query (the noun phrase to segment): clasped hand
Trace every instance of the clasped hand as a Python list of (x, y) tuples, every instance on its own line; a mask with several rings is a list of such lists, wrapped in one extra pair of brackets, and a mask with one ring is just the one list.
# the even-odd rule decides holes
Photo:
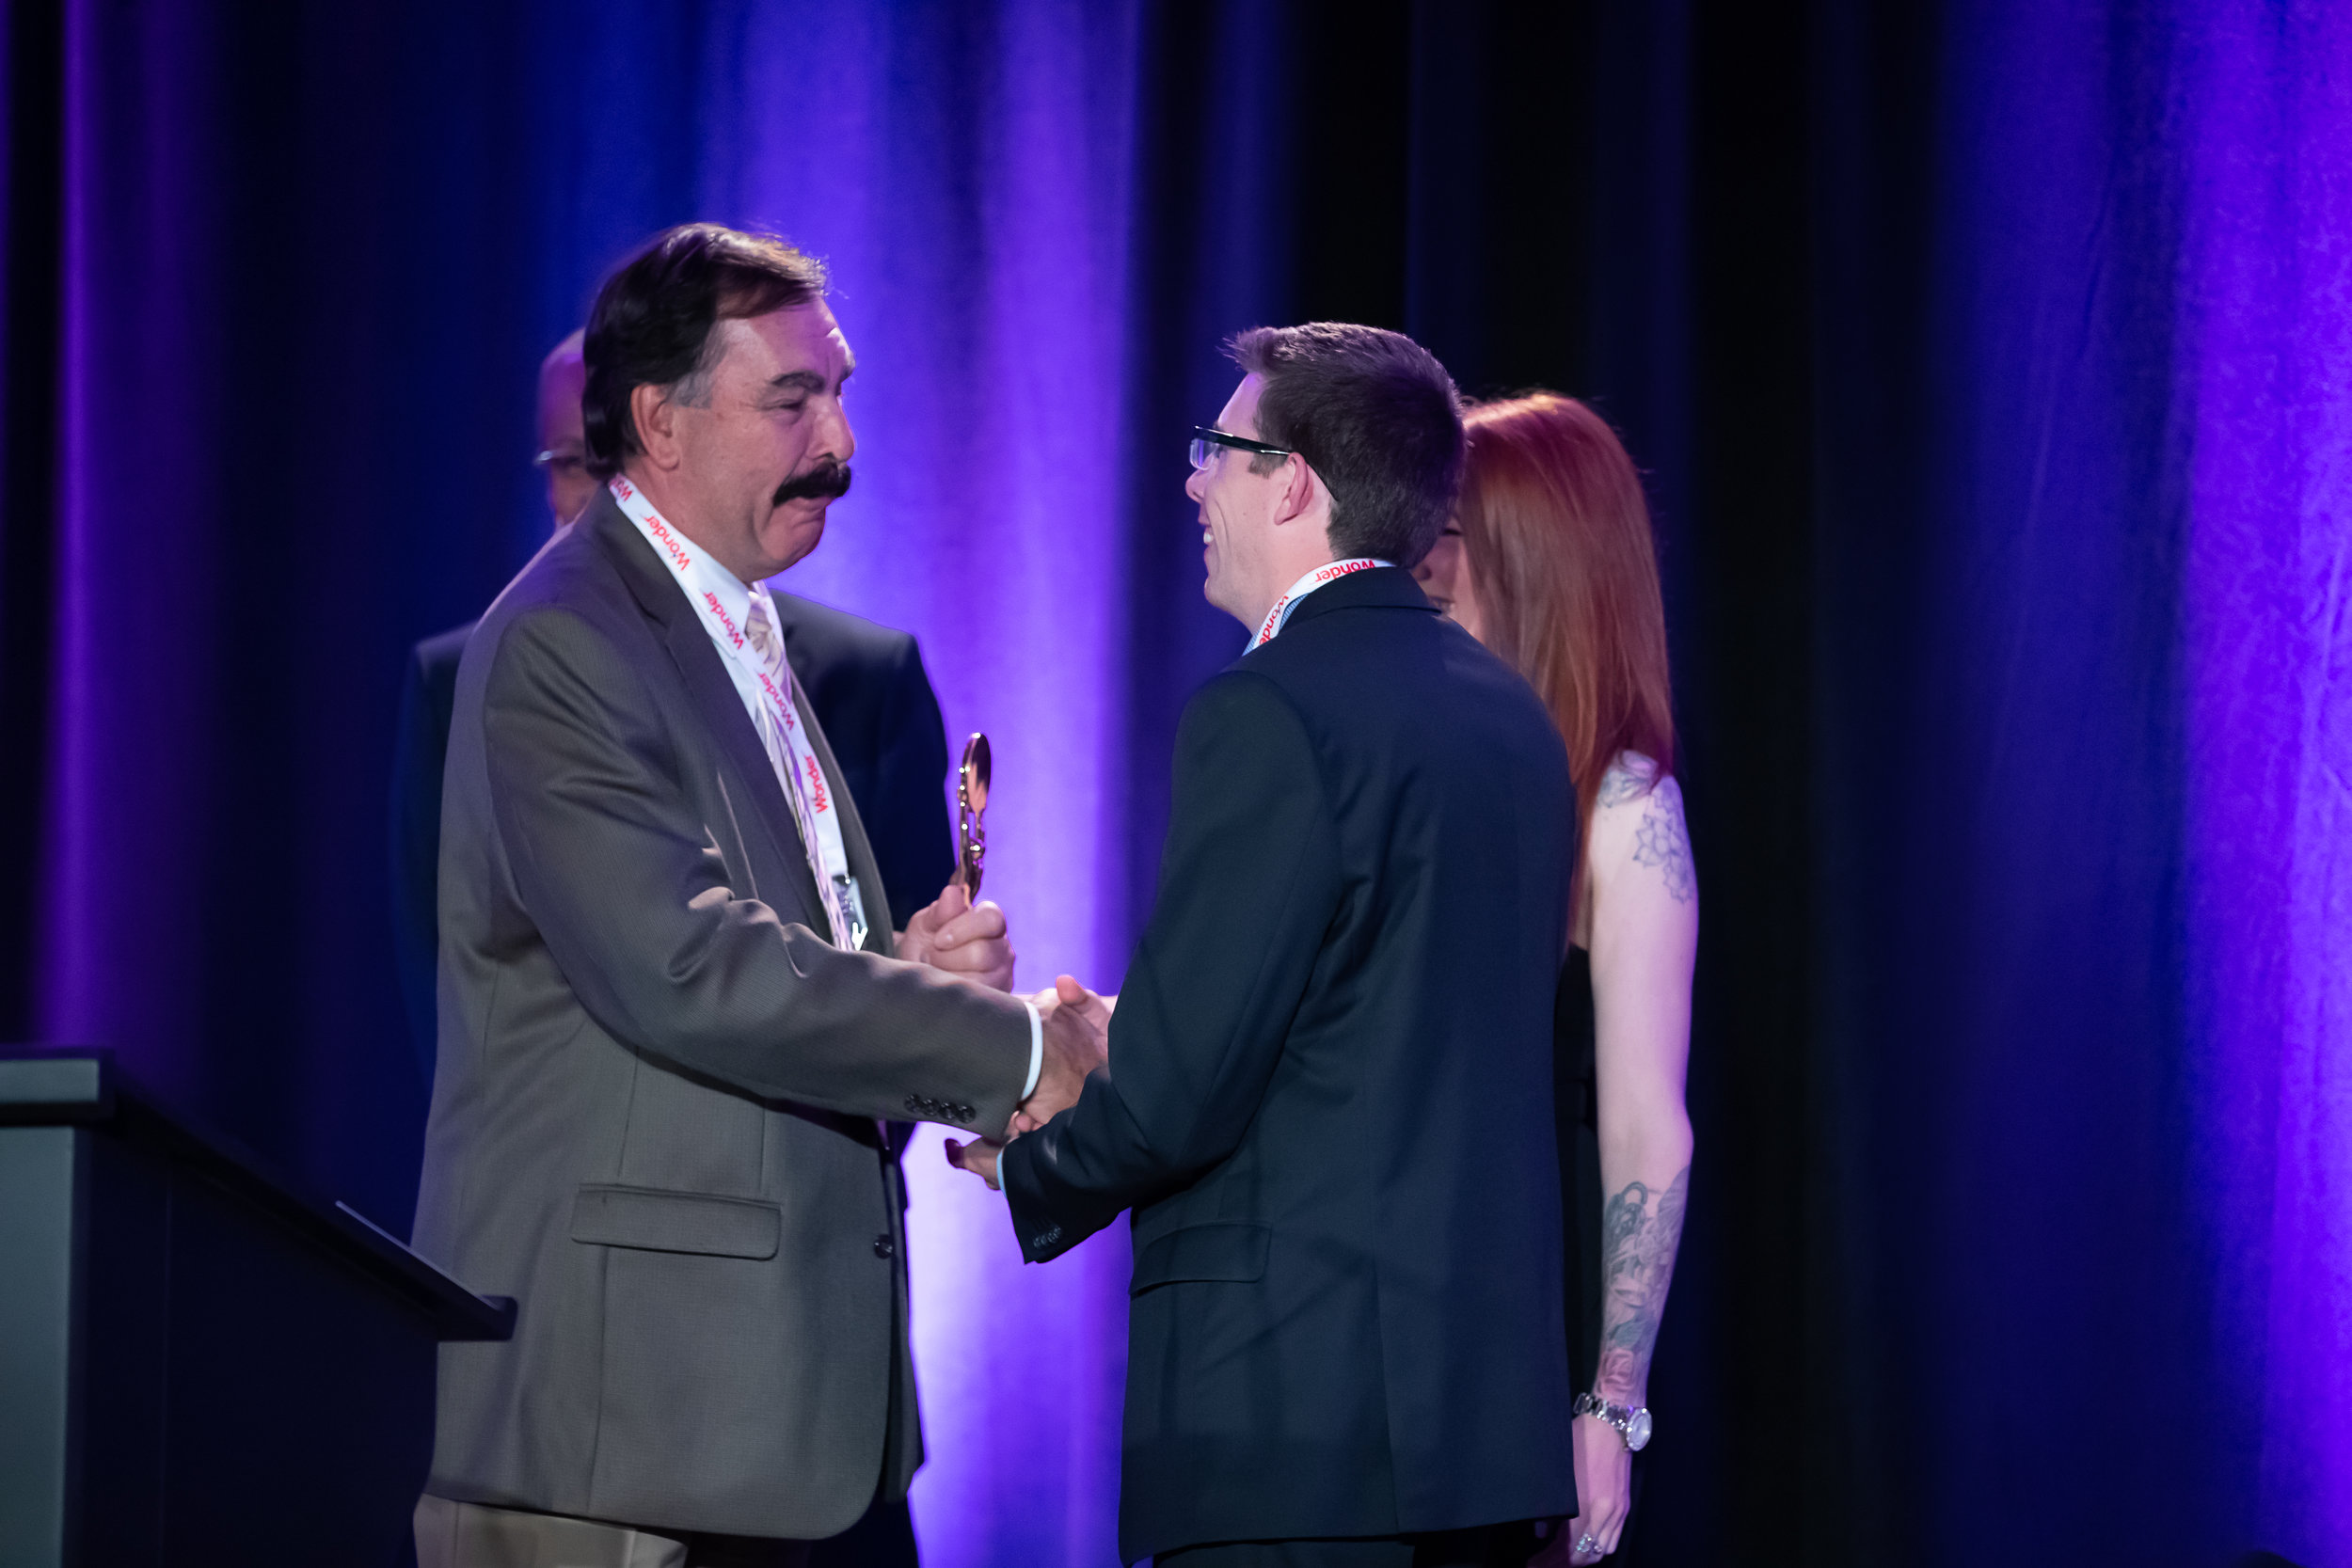
[(1015, 1114), (1003, 1139), (981, 1138), (966, 1145), (949, 1138), (945, 1146), (948, 1163), (978, 1176), (992, 1188), (998, 1188), (997, 1158), (1008, 1141), (1042, 1126), (1055, 1116), (1077, 1102), (1088, 1076), (1098, 1070), (1107, 1071), (1107, 1031), (1116, 999), (1094, 994), (1071, 975), (1059, 976), (1054, 989), (1031, 998), (1042, 1016), (1042, 1058), (1035, 1089)]

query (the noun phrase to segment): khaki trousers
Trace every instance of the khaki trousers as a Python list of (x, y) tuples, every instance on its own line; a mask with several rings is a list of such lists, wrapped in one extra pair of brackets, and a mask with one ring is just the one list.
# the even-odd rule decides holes
[(414, 1516), (419, 1568), (804, 1568), (809, 1547), (808, 1542), (666, 1534), (628, 1526), (449, 1500), (427, 1494), (421, 1497)]

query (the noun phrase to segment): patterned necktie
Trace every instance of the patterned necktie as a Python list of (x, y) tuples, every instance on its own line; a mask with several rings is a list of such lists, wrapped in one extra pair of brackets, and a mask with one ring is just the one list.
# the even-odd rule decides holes
[(776, 682), (779, 689), (788, 689), (784, 651), (781, 640), (771, 618), (770, 601), (766, 594), (755, 588), (751, 593), (745, 626), (746, 637), (769, 675)]

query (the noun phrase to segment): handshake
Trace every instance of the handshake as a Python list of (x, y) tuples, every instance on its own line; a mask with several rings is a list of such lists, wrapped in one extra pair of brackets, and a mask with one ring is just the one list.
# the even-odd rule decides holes
[(1107, 1031), (1116, 998), (1099, 996), (1065, 974), (1055, 986), (1029, 998), (1042, 1015), (1042, 1057), (1035, 1088), (1013, 1116), (1004, 1139), (979, 1138), (966, 1145), (950, 1138), (945, 1144), (946, 1158), (954, 1166), (979, 1176), (993, 1190), (1001, 1186), (997, 1172), (998, 1155), (1010, 1139), (1041, 1128), (1055, 1116), (1077, 1102), (1088, 1076), (1098, 1070), (1107, 1071)]
[[(1107, 1069), (1107, 1028), (1116, 1001), (1089, 991), (1072, 976), (1062, 975), (1055, 987), (1029, 998), (1042, 1015), (1042, 1055), (1036, 1085), (1016, 1112), (1003, 1138), (982, 1138), (966, 1145), (948, 1139), (946, 1152), (951, 1164), (981, 1176), (991, 1188), (998, 1187), (997, 1156), (1009, 1139), (1036, 1130), (1077, 1101), (1089, 1074)], [(1014, 958), (1001, 910), (991, 900), (974, 906), (961, 884), (951, 883), (935, 902), (914, 915), (898, 943), (898, 955), (1002, 990), (1009, 990)]]

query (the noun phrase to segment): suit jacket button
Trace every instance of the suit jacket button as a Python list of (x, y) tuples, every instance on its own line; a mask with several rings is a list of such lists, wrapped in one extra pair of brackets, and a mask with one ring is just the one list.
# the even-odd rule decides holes
[(872, 1244), (875, 1257), (886, 1259), (892, 1258), (895, 1253), (895, 1243), (888, 1234), (876, 1236)]
[(923, 1103), (919, 1097), (909, 1095), (904, 1101), (905, 1107), (910, 1113), (920, 1113), (923, 1108)]

